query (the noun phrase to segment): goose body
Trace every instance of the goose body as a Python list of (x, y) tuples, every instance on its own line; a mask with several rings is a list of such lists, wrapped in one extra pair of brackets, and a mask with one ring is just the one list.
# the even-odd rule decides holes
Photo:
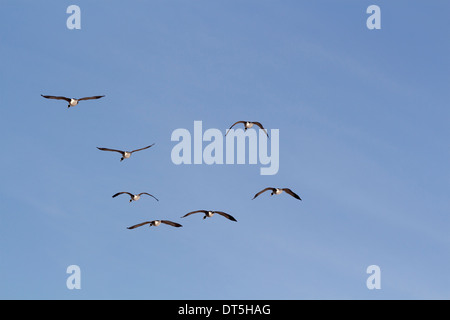
[(208, 211), (204, 214), (206, 215), (202, 218), (205, 219), (207, 217), (211, 217), (215, 214), (214, 213), (213, 211)]
[(77, 105), (78, 104), (78, 100), (76, 99), (74, 99), (72, 98), (69, 103), (69, 107), (72, 107)]
[(283, 189), (277, 188), (274, 189), (276, 190), (272, 191), (274, 192), (272, 193), (277, 195), (282, 193), (283, 191)]
[(161, 224), (161, 220), (155, 220), (149, 224), (151, 225), (149, 226), (159, 226)]
[(130, 158), (132, 153), (132, 152), (125, 151), (123, 154), (123, 158), (126, 159)]
[(252, 122), (246, 121), (244, 124), (245, 129), (249, 129), (253, 127), (254, 123)]

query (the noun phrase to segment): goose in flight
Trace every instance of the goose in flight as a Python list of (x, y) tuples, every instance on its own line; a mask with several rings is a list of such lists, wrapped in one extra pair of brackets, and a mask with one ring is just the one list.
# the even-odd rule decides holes
[(193, 211), (186, 214), (187, 215), (182, 216), (182, 218), (186, 217), (192, 214), (199, 213), (203, 213), (206, 215), (202, 218), (205, 219), (208, 217), (211, 217), (216, 213), (232, 221), (238, 222), (237, 221), (233, 216), (232, 216), (224, 212), (218, 211), (196, 210), (198, 211)]
[(57, 96), (43, 95), (41, 94), (42, 97), (49, 99), (64, 100), (68, 102), (69, 103), (68, 108), (76, 106), (79, 102), (79, 101), (88, 100), (98, 99), (104, 97), (104, 95), (98, 96), (86, 97), (77, 99), (73, 98), (69, 98), (61, 96)]
[(134, 194), (127, 192), (120, 192), (113, 195), (112, 198), (114, 198), (122, 194), (127, 194), (131, 197), (130, 198), (129, 202), (136, 201), (140, 199), (143, 194), (147, 195), (152, 197), (158, 201), (160, 201), (157, 198), (152, 195), (148, 193), (144, 192), (138, 194)]
[(155, 220), (151, 221), (148, 221), (134, 225), (130, 227), (127, 227), (127, 229), (134, 229), (140, 227), (144, 225), (149, 224), (149, 227), (154, 226), (158, 226), (162, 223), (175, 227), (182, 227), (182, 225), (168, 220)]
[(263, 130), (266, 134), (269, 139), (269, 136), (266, 130), (262, 125), (260, 122), (252, 121), (237, 121), (229, 128), (225, 136), (229, 133), (229, 130), (237, 124), (241, 124), (240, 123), (244, 124), (244, 131), (253, 127), (253, 125), (256, 125)]
[(132, 153), (150, 148), (151, 147), (155, 144), (153, 142), (153, 144), (143, 148), (138, 149), (131, 151), (125, 151), (113, 149), (105, 148), (96, 147), (100, 150), (105, 151), (110, 151), (117, 152), (121, 154), (122, 154), (122, 158), (119, 160), (122, 161), (125, 159), (126, 159), (130, 158)]
[(256, 198), (256, 197), (265, 192), (270, 190), (272, 191), (271, 194), (272, 195), (276, 194), (277, 195), (282, 193), (283, 191), (287, 193), (295, 198), (299, 200), (302, 200), (298, 195), (291, 190), (287, 188), (275, 188), (269, 187), (267, 188), (266, 188), (257, 193), (252, 200)]

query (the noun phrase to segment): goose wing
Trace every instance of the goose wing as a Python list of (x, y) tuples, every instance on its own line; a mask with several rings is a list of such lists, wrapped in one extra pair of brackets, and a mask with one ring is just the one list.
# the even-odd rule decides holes
[(282, 190), (289, 194), (295, 198), (299, 200), (303, 200), (298, 195), (288, 188), (283, 188)]
[(164, 223), (170, 225), (174, 227), (182, 227), (182, 225), (168, 220), (161, 220), (161, 223)]
[(70, 103), (71, 99), (66, 97), (61, 96), (57, 96), (43, 95), (41, 94), (42, 97), (49, 99), (64, 100)]
[(266, 129), (264, 128), (260, 122), (253, 121), (252, 123), (256, 125), (260, 128), (266, 133), (267, 137), (269, 137), (269, 136)]
[(153, 146), (155, 143), (153, 143), (153, 144), (146, 147), (134, 150), (129, 153), (131, 153), (147, 149)]
[(225, 136), (226, 136), (231, 128), (235, 126), (235, 125), (240, 123), (245, 124), (245, 121), (238, 121), (234, 123), (228, 130)]
[(104, 148), (97, 147), (97, 149), (101, 150), (102, 151), (109, 151), (118, 152), (122, 154), (123, 156), (124, 152), (124, 151), (114, 149)]
[(152, 197), (158, 201), (159, 201), (156, 197), (146, 192), (143, 192), (138, 195), (140, 196), (144, 194)]
[(224, 212), (218, 211), (213, 211), (213, 212), (223, 216), (228, 219), (232, 221), (236, 221), (237, 223), (237, 220), (232, 216)]
[(152, 223), (152, 221), (147, 221), (145, 222), (131, 226), (132, 227), (127, 227), (127, 229), (134, 229), (142, 226), (148, 224)]
[(133, 194), (132, 194), (128, 192), (120, 192), (115, 194), (111, 197), (114, 198), (122, 194), (127, 194), (131, 197), (133, 197)]
[(266, 188), (262, 190), (256, 194), (255, 195), (253, 199), (252, 200), (254, 199), (261, 194), (269, 190), (274, 191), (275, 191), (275, 188), (269, 187), (267, 188)]
[(208, 212), (205, 210), (196, 210), (198, 211), (193, 211), (188, 213), (181, 217), (183, 218), (193, 214), (201, 212), (206, 214)]
[(97, 96), (85, 97), (78, 99), (78, 101), (87, 100), (98, 99), (103, 97), (106, 95), (100, 95), (102, 96)]

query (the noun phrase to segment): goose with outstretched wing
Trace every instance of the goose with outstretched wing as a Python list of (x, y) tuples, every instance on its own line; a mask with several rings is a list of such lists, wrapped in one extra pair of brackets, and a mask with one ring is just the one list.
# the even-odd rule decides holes
[(156, 197), (146, 192), (144, 192), (137, 194), (133, 194), (129, 192), (118, 192), (111, 197), (114, 198), (120, 195), (124, 194), (128, 194), (130, 197), (130, 198), (129, 202), (131, 203), (133, 201), (138, 201), (141, 197), (143, 195), (147, 195), (152, 197), (158, 201), (159, 201)]
[(204, 219), (212, 217), (214, 214), (218, 214), (232, 221), (238, 222), (237, 221), (234, 217), (227, 213), (220, 211), (213, 211), (201, 210), (197, 210), (188, 213), (181, 217), (183, 218), (196, 213), (203, 213), (205, 214), (203, 218)]
[(261, 194), (267, 191), (271, 191), (271, 196), (275, 194), (276, 195), (278, 195), (282, 193), (283, 191), (295, 198), (299, 200), (303, 200), (299, 196), (290, 189), (288, 188), (277, 188), (269, 187), (262, 190), (255, 195), (252, 200), (259, 196)]
[(128, 227), (126, 228), (129, 229), (133, 229), (149, 224), (149, 227), (155, 226), (155, 227), (160, 225), (161, 223), (169, 225), (175, 227), (182, 227), (182, 225), (172, 221), (166, 220), (154, 220), (152, 221), (148, 221), (141, 223)]
[(75, 98), (69, 98), (62, 96), (41, 95), (41, 96), (47, 99), (64, 100), (68, 102), (68, 108), (76, 106), (80, 101), (86, 100), (90, 100), (99, 99), (103, 97), (104, 97), (104, 95), (98, 96), (85, 97), (77, 99)]
[(244, 124), (244, 131), (251, 128), (255, 125), (256, 125), (263, 130), (266, 134), (269, 139), (269, 136), (266, 129), (264, 128), (260, 122), (252, 121), (237, 121), (229, 128), (225, 136), (229, 133), (229, 130), (235, 126), (237, 124)]
[(96, 148), (102, 151), (106, 151), (117, 152), (121, 154), (122, 156), (123, 157), (119, 160), (122, 161), (131, 157), (131, 155), (135, 152), (147, 149), (153, 146), (154, 144), (153, 142), (153, 144), (143, 148), (138, 149), (131, 151), (125, 151), (114, 149), (106, 148), (102, 148), (98, 147)]

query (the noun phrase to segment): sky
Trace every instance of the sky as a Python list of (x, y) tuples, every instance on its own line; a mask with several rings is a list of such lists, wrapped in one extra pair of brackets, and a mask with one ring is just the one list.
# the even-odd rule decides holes
[[(0, 131), (2, 144), (0, 191), (0, 299), (385, 299), (450, 299), (450, 201), (449, 138), (450, 102), (450, 2), (441, 0), (427, 1), (342, 0), (296, 1), (243, 0), (219, 1), (41, 1), (5, 0), (0, 2)], [(194, 133), (194, 121), (202, 121), (203, 129), (216, 128), (224, 133), (236, 120), (260, 121), (268, 130), (279, 129), (279, 171), (274, 175), (260, 175), (261, 164), (174, 164), (170, 154), (176, 143), (170, 137), (177, 128)], [(41, 94), (74, 97), (105, 95), (102, 99), (82, 102), (69, 110), (65, 101), (42, 99)], [(288, 187), (301, 196), (301, 202), (285, 194), (271, 197), (267, 192), (252, 201), (254, 194), (266, 187)], [(239, 221), (233, 222), (216, 215), (203, 221), (201, 213), (181, 219), (187, 212), (201, 209), (226, 211)], [(375, 3), (381, 10), (381, 29), (367, 29), (367, 8)], [(183, 224), (182, 229), (165, 225), (127, 230), (131, 225), (156, 219), (167, 219)], [(75, 4), (81, 9), (81, 29), (67, 29), (68, 7)], [(99, 151), (96, 146), (130, 150), (156, 143), (122, 162), (118, 153)], [(68, 266), (79, 265), (81, 289), (67, 289)], [(381, 289), (367, 288), (368, 266), (379, 265)], [(129, 204), (127, 196), (110, 197), (120, 191), (152, 193), (161, 201), (147, 197)]]

